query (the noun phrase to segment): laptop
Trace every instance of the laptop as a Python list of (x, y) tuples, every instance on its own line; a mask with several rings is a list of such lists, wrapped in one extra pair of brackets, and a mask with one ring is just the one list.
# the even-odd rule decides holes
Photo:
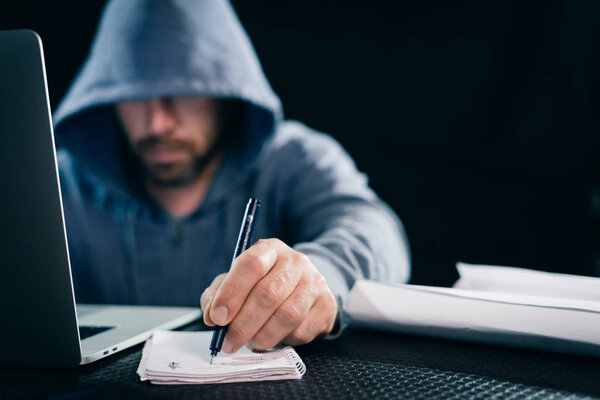
[(198, 319), (201, 314), (199, 307), (168, 307), (76, 304), (74, 295), (58, 173), (41, 40), (35, 32), (26, 30), (0, 31), (0, 314), (2, 318), (0, 333), (0, 365), (71, 367), (95, 361), (144, 341), (157, 329), (174, 329)]

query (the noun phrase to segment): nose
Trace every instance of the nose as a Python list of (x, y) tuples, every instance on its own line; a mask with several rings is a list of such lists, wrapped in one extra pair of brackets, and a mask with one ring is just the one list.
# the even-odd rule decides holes
[(175, 128), (177, 121), (170, 99), (166, 98), (157, 98), (148, 100), (147, 105), (147, 128), (150, 133), (156, 135), (164, 135), (170, 133)]

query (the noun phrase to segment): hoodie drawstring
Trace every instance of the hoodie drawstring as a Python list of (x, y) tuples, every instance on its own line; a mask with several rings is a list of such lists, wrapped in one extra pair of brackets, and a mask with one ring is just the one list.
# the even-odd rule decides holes
[(125, 207), (125, 215), (122, 224), (122, 231), (124, 234), (124, 240), (125, 250), (128, 256), (130, 264), (130, 269), (128, 267), (130, 284), (129, 287), (131, 288), (130, 295), (130, 300), (131, 304), (138, 304), (141, 299), (140, 286), (138, 280), (138, 275), (137, 270), (138, 266), (137, 253), (137, 241), (135, 233), (135, 214), (134, 205), (128, 204)]

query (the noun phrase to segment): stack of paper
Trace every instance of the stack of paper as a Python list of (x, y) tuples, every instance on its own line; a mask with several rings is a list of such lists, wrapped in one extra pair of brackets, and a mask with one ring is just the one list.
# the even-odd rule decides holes
[(410, 285), (391, 286), (367, 281), (360, 281), (356, 283), (349, 296), (345, 309), (352, 322), (356, 325), (400, 332), (493, 343), (580, 354), (600, 355), (600, 279), (548, 273), (516, 268), (459, 264), (460, 278), (455, 288), (440, 288)]
[(212, 332), (187, 332), (157, 331), (145, 344), (142, 357), (137, 372), (142, 381), (148, 380), (155, 384), (200, 384), (291, 379), (300, 379), (305, 372), (305, 367), (301, 359), (292, 347), (280, 347), (271, 349), (264, 352), (254, 353), (245, 347), (232, 355), (221, 353), (214, 360), (213, 365), (209, 365), (209, 346), (212, 336)]
[(571, 299), (600, 302), (600, 278), (545, 272), (521, 268), (498, 266), (468, 264), (459, 262), (456, 266), (460, 276), (459, 280), (454, 284), (454, 288), (491, 292), (510, 293), (523, 295), (564, 299)]

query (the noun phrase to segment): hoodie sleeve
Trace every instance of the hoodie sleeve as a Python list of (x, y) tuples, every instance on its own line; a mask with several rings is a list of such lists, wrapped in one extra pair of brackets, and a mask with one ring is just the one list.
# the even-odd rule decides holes
[(368, 186), (366, 176), (358, 171), (352, 159), (336, 141), (329, 136), (312, 132), (301, 124), (294, 124), (292, 129), (298, 131), (286, 152), (285, 169), (286, 182), (285, 186), (289, 220), (289, 231), (296, 250), (306, 254), (315, 266), (325, 278), (334, 295), (342, 302), (357, 279), (366, 279), (387, 283), (403, 283), (408, 280), (410, 272), (410, 261), (409, 248), (402, 224), (394, 213)]

